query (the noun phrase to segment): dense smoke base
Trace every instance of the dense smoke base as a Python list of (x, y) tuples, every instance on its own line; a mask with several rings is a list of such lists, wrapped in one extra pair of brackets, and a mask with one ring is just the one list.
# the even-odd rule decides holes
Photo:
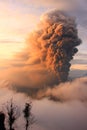
[[(48, 86), (47, 86), (43, 88), (31, 88), (23, 86), (17, 86), (14, 84), (8, 81), (4, 81), (0, 82), (0, 86), (1, 90), (0, 95), (5, 94), (3, 98), (2, 99), (2, 100), (6, 99), (7, 101), (7, 97), (9, 98), (15, 97), (12, 95), (18, 94), (20, 97), (20, 94), (25, 96), (25, 97), (29, 96), (31, 99), (35, 99), (39, 100), (45, 98), (47, 98), (51, 100), (63, 102), (69, 101), (72, 102), (70, 101), (74, 101), (76, 100), (82, 102), (86, 102), (87, 104), (87, 76), (85, 77), (79, 78), (72, 80), (74, 81), (69, 81), (65, 83), (61, 83), (58, 85), (52, 86), (54, 87)], [(17, 91), (18, 93), (15, 92)], [(14, 90), (16, 91), (13, 91)], [(23, 93), (20, 93), (21, 92)], [(7, 96), (6, 95), (7, 93)], [(17, 96), (16, 97), (17, 99)]]
[(82, 77), (84, 78), (78, 78), (72, 81), (69, 81), (65, 83), (61, 83), (58, 85), (52, 86), (54, 87), (49, 86), (43, 87), (45, 88), (32, 88), (26, 87), (26, 88), (22, 86), (14, 86), (11, 88), (14, 88), (17, 92), (21, 92), (25, 93), (30, 97), (33, 99), (37, 99), (39, 100), (45, 98), (45, 97), (51, 100), (63, 102), (68, 101), (78, 100), (82, 102), (87, 102), (87, 77)]
[(56, 82), (62, 82), (67, 80), (69, 70), (71, 65), (70, 62), (73, 58), (74, 54), (78, 51), (76, 47), (77, 46), (81, 43), (81, 41), (78, 37), (78, 34), (75, 21), (74, 18), (71, 17), (66, 15), (66, 14), (57, 10), (56, 10), (42, 16), (40, 24), (38, 25), (39, 27), (37, 30), (31, 33), (29, 38), (27, 42), (28, 42), (28, 52), (29, 57), (27, 61), (27, 63), (32, 65), (34, 64), (42, 66), (43, 68), (47, 68), (47, 70), (55, 74), (57, 78), (58, 81)]

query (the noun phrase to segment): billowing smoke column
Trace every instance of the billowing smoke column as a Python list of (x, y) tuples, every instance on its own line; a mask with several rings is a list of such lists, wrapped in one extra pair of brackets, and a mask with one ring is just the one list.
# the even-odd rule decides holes
[[(39, 28), (30, 35), (28, 43), (30, 43), (30, 56), (29, 63), (36, 64), (41, 64), (45, 67), (50, 71), (54, 73), (58, 78), (58, 82), (63, 82), (67, 80), (69, 70), (71, 65), (70, 62), (73, 58), (74, 54), (78, 51), (76, 47), (77, 46), (81, 43), (81, 41), (78, 37), (78, 34), (76, 26), (75, 19), (67, 15), (63, 12), (55, 10), (42, 16), (40, 24), (38, 26)], [(33, 60), (31, 63), (31, 59), (33, 58)]]

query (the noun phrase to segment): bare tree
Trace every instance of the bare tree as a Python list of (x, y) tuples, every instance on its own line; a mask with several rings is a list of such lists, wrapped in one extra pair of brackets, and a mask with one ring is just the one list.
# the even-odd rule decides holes
[(4, 123), (5, 119), (5, 114), (2, 112), (0, 112), (0, 130), (6, 130), (5, 127)]
[(28, 127), (29, 129), (31, 125), (35, 123), (35, 121), (34, 117), (31, 112), (31, 108), (32, 108), (31, 102), (29, 103), (25, 103), (25, 107), (23, 111), (25, 120), (26, 121), (25, 128), (27, 130), (28, 130)]
[(19, 117), (20, 113), (18, 108), (19, 107), (14, 104), (12, 98), (9, 103), (8, 101), (7, 103), (7, 107), (6, 105), (8, 119), (9, 130), (14, 130), (14, 127), (13, 126), (17, 118)]

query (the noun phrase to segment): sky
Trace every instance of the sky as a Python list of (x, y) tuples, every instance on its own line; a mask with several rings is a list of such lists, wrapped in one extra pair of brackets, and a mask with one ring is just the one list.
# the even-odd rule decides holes
[[(36, 28), (36, 27), (40, 20), (41, 16), (42, 15), (47, 12), (55, 9), (62, 10), (68, 13), (72, 16), (76, 17), (76, 20), (78, 29), (79, 37), (81, 38), (82, 42), (82, 44), (77, 48), (79, 48), (79, 52), (76, 55), (74, 59), (76, 60), (72, 61), (73, 66), (71, 68), (72, 70), (76, 68), (87, 70), (87, 59), (86, 61), (87, 54), (86, 50), (87, 46), (87, 23), (87, 16), (86, 18), (87, 12), (87, 1), (85, 0), (47, 0), (49, 1), (43, 0), (4, 0), (0, 0), (0, 41), (0, 60), (2, 64), (0, 66), (1, 69), (4, 68), (5, 64), (7, 65), (6, 68), (12, 59), (13, 59), (15, 54), (21, 51), (26, 45), (26, 40), (29, 36), (29, 33)], [(78, 66), (80, 67), (77, 67)]]
[(87, 1), (85, 0), (48, 0), (49, 1), (43, 0), (5, 0), (0, 0), (0, 10), (1, 8), (0, 15), (0, 58), (7, 58), (5, 59), (11, 58), (14, 53), (18, 51), (24, 47), (26, 38), (27, 38), (29, 34), (35, 27), (39, 21), (40, 17), (43, 13), (53, 9), (57, 9), (67, 11), (72, 15), (76, 17), (79, 31), (79, 35), (81, 38), (83, 42), (81, 46), (78, 48), (80, 48), (79, 53), (86, 53), (87, 43), (87, 37), (86, 39), (87, 31), (87, 20), (86, 13), (87, 15), (87, 10), (86, 5), (87, 7)]

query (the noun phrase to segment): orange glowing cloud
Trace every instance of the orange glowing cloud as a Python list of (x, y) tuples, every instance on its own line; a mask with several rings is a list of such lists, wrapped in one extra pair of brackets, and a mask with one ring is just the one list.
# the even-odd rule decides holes
[(87, 70), (87, 65), (83, 64), (76, 64), (71, 66), (71, 70), (75, 70), (73, 69), (80, 70)]

